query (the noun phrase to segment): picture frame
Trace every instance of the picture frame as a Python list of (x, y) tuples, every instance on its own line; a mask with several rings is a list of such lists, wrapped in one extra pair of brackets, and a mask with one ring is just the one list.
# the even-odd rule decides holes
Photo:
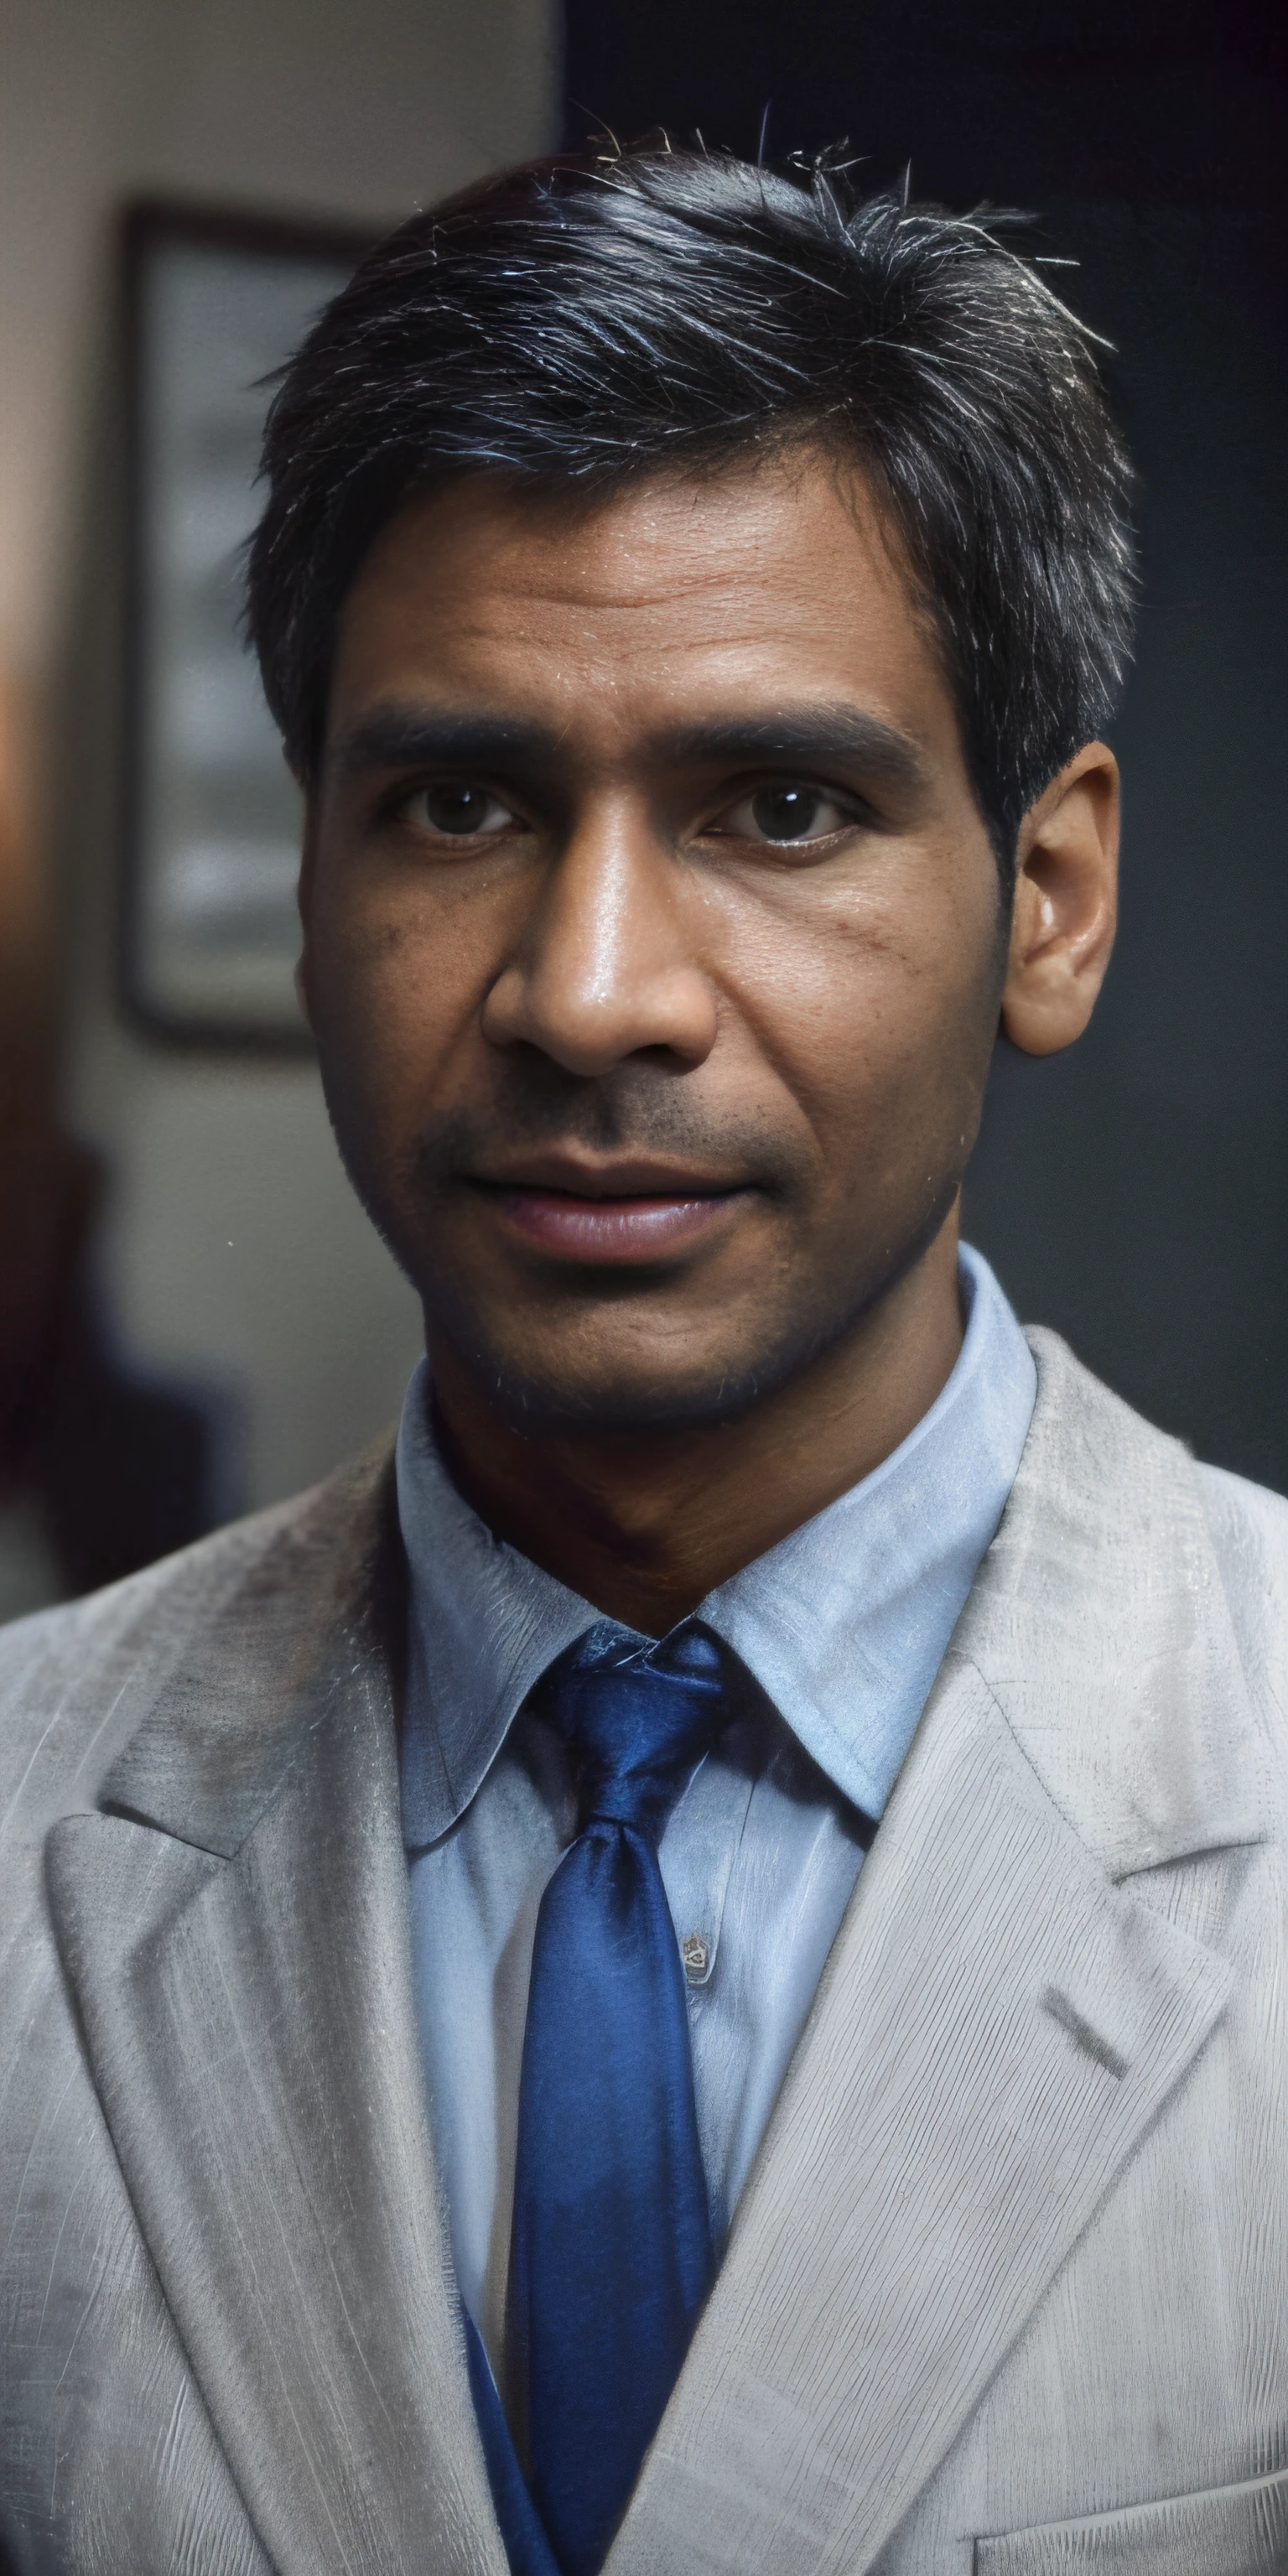
[(125, 743), (120, 971), (127, 1014), (153, 1038), (206, 1047), (294, 1051), (310, 1044), (295, 986), (300, 805), (241, 625), (245, 547), (259, 511), (255, 485), (272, 378), (377, 235), (363, 229), (149, 199), (129, 206), (121, 223), (126, 354), (128, 484)]

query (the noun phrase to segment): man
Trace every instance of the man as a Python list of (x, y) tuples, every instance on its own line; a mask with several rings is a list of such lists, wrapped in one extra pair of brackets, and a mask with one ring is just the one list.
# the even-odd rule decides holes
[(1131, 590), (1125, 472), (1084, 333), (1036, 275), (974, 222), (854, 193), (833, 164), (784, 175), (646, 148), (514, 173), (396, 234), (317, 324), (274, 402), (250, 610), (267, 689), (307, 799), (302, 983), (345, 1163), (424, 1301), (427, 1341), (395, 1449), (111, 1592), (13, 1631), (4, 1644), (3, 2549), (28, 2570), (685, 2572), (1262, 2570), (1288, 2565), (1288, 2193), (1284, 2193), (1284, 1506), (1191, 1460), (1094, 1382), (1051, 1334), (1024, 1339), (985, 1264), (957, 1247), (957, 1207), (995, 1034), (1044, 1054), (1086, 1025), (1113, 939), (1118, 775), (1101, 737), (1124, 663)]

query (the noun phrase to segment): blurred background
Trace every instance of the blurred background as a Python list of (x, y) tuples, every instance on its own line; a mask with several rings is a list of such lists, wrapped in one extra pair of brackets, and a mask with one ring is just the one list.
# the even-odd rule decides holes
[(392, 1419), (418, 1346), (418, 1309), (344, 1183), (291, 997), (290, 792), (234, 630), (237, 544), (254, 511), (248, 476), (263, 394), (253, 390), (371, 235), (428, 199), (558, 139), (557, 26), (542, 0), (107, 0), (2, 0), (0, 11), (0, 1464), (0, 1616), (114, 1576), (229, 1516), (307, 1484)]
[(984, 0), (845, 1), (555, 0), (222, 0), (0, 0), (0, 1618), (89, 1587), (314, 1478), (393, 1418), (419, 1340), (416, 1306), (341, 1177), (292, 990), (295, 809), (251, 668), (236, 644), (237, 570), (267, 373), (378, 228), (488, 169), (606, 128), (633, 135), (657, 123), (772, 158), (846, 133), (873, 176), (961, 206), (985, 200), (1036, 212), (1035, 247), (1075, 262), (1063, 289), (1116, 349), (1109, 368), (1141, 470), (1145, 589), (1139, 656), (1117, 738), (1128, 776), (1122, 942), (1092, 1036), (1067, 1060), (999, 1059), (968, 1192), (967, 1222), (1024, 1314), (1057, 1324), (1112, 1384), (1211, 1458), (1288, 1489), (1288, 1377), (1281, 1310), (1288, 1243), (1288, 755), (1285, 750), (1284, 32), (1253, 0)]

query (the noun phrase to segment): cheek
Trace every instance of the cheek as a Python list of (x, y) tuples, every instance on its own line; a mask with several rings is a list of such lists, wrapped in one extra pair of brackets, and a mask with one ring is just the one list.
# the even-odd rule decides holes
[(308, 980), (314, 1027), (329, 1098), (354, 1102), (383, 1131), (416, 1128), (451, 1077), (451, 1066), (475, 1031), (487, 964), (459, 908), (368, 898), (361, 903), (336, 899), (322, 891), (311, 912), (307, 945)]
[(816, 890), (812, 907), (782, 905), (757, 937), (754, 966), (740, 997), (760, 1047), (812, 1126), (821, 1161), (839, 1187), (858, 1171), (900, 1162), (942, 1134), (946, 1143), (975, 1117), (996, 1030), (1003, 966), (998, 940), (995, 879), (944, 885), (944, 873), (912, 865), (886, 870), (881, 886)]

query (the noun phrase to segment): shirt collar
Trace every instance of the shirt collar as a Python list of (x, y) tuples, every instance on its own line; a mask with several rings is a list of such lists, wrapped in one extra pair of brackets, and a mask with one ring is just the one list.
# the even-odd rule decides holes
[[(873, 1818), (879, 1818), (981, 1560), (998, 1526), (1019, 1462), (1037, 1393), (1035, 1364), (1006, 1299), (983, 1257), (963, 1245), (959, 1273), (967, 1318), (962, 1350), (940, 1395), (898, 1449), (867, 1477), (707, 1596), (697, 1614), (736, 1651), (805, 1748), (843, 1794)], [(525, 1697), (547, 1665), (603, 1614), (492, 1534), (453, 1487), (431, 1431), (427, 1363), (413, 1372), (403, 1407), (396, 1452), (398, 1510), (412, 1578), (403, 1786), (404, 1837), (415, 1848), (440, 1838), (470, 1803)]]

